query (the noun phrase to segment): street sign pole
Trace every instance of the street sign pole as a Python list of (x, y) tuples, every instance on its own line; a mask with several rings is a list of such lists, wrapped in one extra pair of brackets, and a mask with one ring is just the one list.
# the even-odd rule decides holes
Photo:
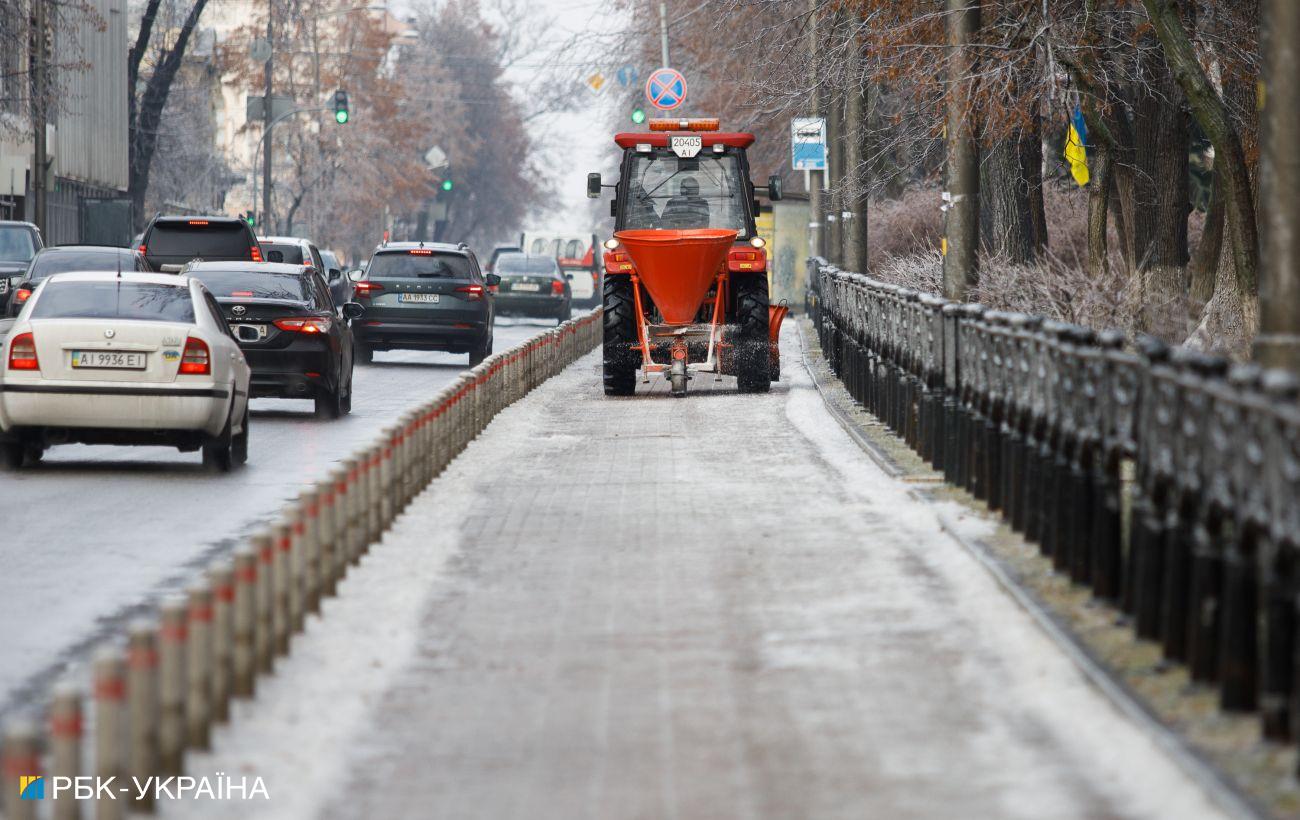
[(668, 39), (666, 15), (666, 4), (660, 1), (659, 8), (659, 12), (661, 27), (661, 50), (662, 60), (661, 65), (667, 67), (671, 65), (669, 61)]
[(265, 103), (263, 113), (263, 137), (265, 144), (263, 151), (263, 184), (261, 213), (256, 220), (264, 236), (275, 233), (270, 223), (271, 203), (271, 189), (273, 144), (269, 137), (273, 119), (272, 104), (273, 95), (274, 13), (273, 0), (268, 0), (267, 42), (268, 46), (267, 57), (264, 68)]

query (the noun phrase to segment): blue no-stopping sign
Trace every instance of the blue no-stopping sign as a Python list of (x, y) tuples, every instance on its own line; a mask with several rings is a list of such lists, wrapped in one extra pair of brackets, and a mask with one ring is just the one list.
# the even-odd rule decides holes
[(656, 70), (652, 73), (647, 81), (645, 91), (648, 101), (654, 106), (662, 110), (671, 110), (676, 108), (684, 102), (687, 92), (687, 84), (683, 75), (675, 69), (665, 67)]

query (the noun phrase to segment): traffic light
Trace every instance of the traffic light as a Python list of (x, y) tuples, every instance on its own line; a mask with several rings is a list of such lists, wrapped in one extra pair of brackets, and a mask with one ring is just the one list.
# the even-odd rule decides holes
[(646, 115), (644, 111), (641, 107), (635, 107), (631, 113), (630, 118), (633, 123), (639, 125), (644, 123), (646, 119)]
[(451, 177), (443, 180), (440, 187), (442, 191), (447, 192), (451, 192), (454, 187), (454, 183)]
[(256, 227), (256, 219), (254, 211), (247, 211), (243, 216), (244, 219), (250, 227)]
[(334, 99), (334, 109), (336, 122), (341, 125), (349, 122), (350, 116), (348, 95), (345, 90), (340, 89), (335, 92)]

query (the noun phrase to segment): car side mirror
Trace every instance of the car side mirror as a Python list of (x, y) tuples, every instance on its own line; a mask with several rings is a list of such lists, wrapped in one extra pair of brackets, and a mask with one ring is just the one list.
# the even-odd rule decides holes
[(364, 275), (364, 272), (359, 269), (354, 269), (348, 273), (348, 277), (351, 282), (361, 282)]
[(569, 281), (573, 281), (574, 279), (574, 274), (572, 273), (565, 273), (565, 279)]
[(587, 177), (587, 198), (596, 199), (600, 197), (602, 185), (602, 178), (600, 173), (589, 173)]
[(365, 308), (361, 304), (354, 302), (347, 302), (341, 307), (342, 314), (346, 319), (353, 320), (361, 318), (365, 313)]
[(487, 273), (484, 278), (487, 285), (491, 287), (495, 287), (499, 285), (501, 281), (501, 277), (495, 273)]
[(341, 270), (337, 268), (330, 268), (328, 271), (328, 278), (330, 282), (336, 281), (341, 278), (342, 274)]
[(779, 201), (783, 199), (784, 192), (782, 179), (776, 175), (771, 175), (768, 181), (768, 197), (771, 202)]

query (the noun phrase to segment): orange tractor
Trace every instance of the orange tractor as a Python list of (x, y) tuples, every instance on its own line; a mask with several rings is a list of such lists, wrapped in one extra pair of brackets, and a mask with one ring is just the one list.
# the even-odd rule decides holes
[(603, 325), (603, 370), (605, 395), (632, 395), (639, 369), (645, 382), (651, 373), (667, 374), (673, 395), (684, 395), (693, 374), (733, 375), (741, 392), (765, 392), (779, 375), (778, 331), (787, 308), (769, 306), (765, 242), (755, 231), (756, 187), (774, 201), (782, 197), (780, 177), (771, 177), (766, 187), (751, 184), (746, 149), (755, 142), (753, 134), (719, 132), (717, 119), (650, 119), (650, 133), (619, 133), (614, 140), (623, 151), (618, 183), (603, 185), (600, 174), (588, 174), (588, 197), (599, 198), (604, 187), (616, 189), (610, 212), (615, 219), (614, 237), (604, 242)]

